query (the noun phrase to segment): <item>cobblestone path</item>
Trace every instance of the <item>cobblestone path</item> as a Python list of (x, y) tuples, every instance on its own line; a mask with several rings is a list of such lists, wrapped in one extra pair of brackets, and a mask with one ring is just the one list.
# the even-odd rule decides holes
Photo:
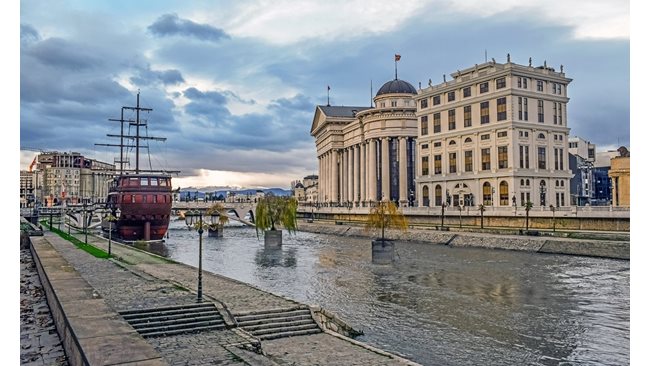
[(20, 249), (20, 317), (21, 321), (20, 338), (20, 359), (21, 365), (44, 365), (67, 366), (68, 364), (59, 336), (56, 330), (41, 282), (29, 249)]

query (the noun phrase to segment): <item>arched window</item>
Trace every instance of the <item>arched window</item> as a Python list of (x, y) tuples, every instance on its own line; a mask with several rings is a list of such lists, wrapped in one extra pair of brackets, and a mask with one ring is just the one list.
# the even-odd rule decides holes
[(555, 182), (555, 186), (558, 187), (559, 187), (559, 180), (556, 180)]
[(429, 189), (427, 185), (424, 185), (422, 189), (423, 205), (423, 206), (427, 207), (430, 206), (429, 197)]
[(528, 179), (526, 179), (526, 186), (530, 186), (530, 180)]
[(520, 185), (523, 186), (525, 185), (525, 183), (524, 179), (521, 179), (520, 181)]
[(485, 182), (483, 185), (483, 205), (490, 206), (492, 205), (492, 188), (489, 182)]
[(538, 136), (539, 139), (545, 139), (545, 135), (543, 133), (539, 133)]
[(455, 140), (451, 140), (449, 143), (450, 147), (452, 145), (456, 145), (456, 144)]
[(435, 190), (435, 205), (437, 206), (441, 206), (442, 204), (442, 189), (440, 185), (436, 185)]
[(502, 181), (499, 186), (499, 193), (500, 205), (503, 206), (507, 206), (508, 204), (508, 198), (509, 194), (508, 189), (508, 184), (506, 181)]
[(471, 143), (472, 141), (472, 139), (468, 137), (469, 138), (467, 138), (463, 141), (466, 143)]
[(545, 206), (546, 204), (546, 184), (544, 180), (543, 180), (541, 181), (540, 182), (540, 206)]
[(560, 181), (561, 188), (562, 187), (564, 187), (564, 181)]

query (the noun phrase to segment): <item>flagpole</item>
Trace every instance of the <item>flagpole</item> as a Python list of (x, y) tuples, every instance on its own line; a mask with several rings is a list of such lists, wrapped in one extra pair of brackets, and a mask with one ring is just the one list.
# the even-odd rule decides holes
[(329, 94), (330, 88), (328, 84), (327, 89), (327, 106), (330, 106), (330, 99)]
[(395, 57), (395, 80), (397, 80), (398, 79), (397, 74), (397, 57)]

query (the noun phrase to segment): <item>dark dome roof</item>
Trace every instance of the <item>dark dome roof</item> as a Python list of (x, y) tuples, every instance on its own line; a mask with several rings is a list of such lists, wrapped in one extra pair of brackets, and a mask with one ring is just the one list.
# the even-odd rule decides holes
[(417, 94), (416, 89), (409, 83), (405, 81), (397, 79), (395, 79), (385, 83), (379, 90), (376, 95), (377, 96), (385, 94), (398, 93)]

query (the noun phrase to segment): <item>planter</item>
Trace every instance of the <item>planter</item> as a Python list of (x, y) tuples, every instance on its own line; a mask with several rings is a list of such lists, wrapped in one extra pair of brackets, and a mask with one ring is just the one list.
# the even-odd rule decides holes
[(223, 227), (220, 226), (214, 229), (210, 228), (208, 231), (208, 237), (215, 237), (220, 238), (218, 237), (223, 237)]
[(282, 230), (269, 230), (265, 231), (264, 236), (265, 248), (280, 248), (282, 245)]
[(384, 239), (376, 239), (372, 241), (372, 263), (377, 264), (392, 264), (394, 261), (394, 243), (392, 240)]

